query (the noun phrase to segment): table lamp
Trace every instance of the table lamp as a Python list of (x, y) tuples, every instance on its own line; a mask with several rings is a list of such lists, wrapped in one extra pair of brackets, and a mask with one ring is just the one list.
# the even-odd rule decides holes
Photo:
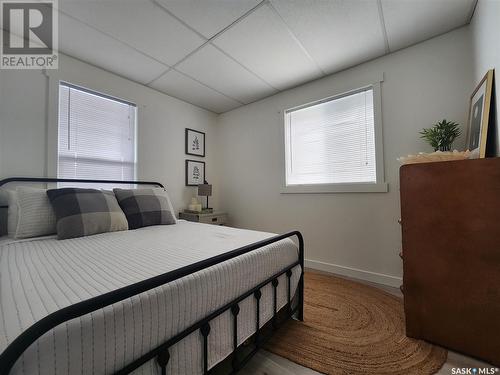
[(202, 184), (198, 185), (198, 196), (205, 196), (206, 198), (206, 206), (205, 210), (209, 210), (210, 209), (208, 206), (208, 197), (212, 195), (212, 185), (207, 183), (207, 181), (204, 181), (204, 184)]

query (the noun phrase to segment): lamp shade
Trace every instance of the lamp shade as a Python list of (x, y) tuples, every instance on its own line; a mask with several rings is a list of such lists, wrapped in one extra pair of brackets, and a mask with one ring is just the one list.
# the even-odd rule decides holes
[(207, 196), (207, 197), (212, 195), (212, 185), (210, 184), (202, 184), (198, 185), (198, 196)]

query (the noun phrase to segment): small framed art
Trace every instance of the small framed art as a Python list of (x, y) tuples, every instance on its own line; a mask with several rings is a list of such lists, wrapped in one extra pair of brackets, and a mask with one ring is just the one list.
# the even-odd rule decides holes
[(204, 183), (205, 179), (205, 162), (193, 160), (185, 160), (186, 182), (186, 186), (197, 186)]
[(185, 153), (189, 155), (204, 157), (205, 155), (205, 133), (193, 129), (185, 128)]
[(494, 70), (489, 70), (480, 82), (472, 94), (470, 99), (468, 125), (467, 126), (467, 148), (471, 151), (478, 150), (478, 155), (480, 158), (484, 158), (486, 154), (486, 149), (488, 129), (488, 125), (490, 113), (490, 103), (491, 101)]

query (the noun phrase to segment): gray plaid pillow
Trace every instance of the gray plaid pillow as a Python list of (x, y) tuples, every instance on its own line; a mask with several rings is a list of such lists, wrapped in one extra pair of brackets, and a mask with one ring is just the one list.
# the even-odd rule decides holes
[(112, 192), (105, 192), (94, 189), (68, 188), (54, 189), (46, 191), (55, 213), (57, 221), (57, 233), (58, 239), (65, 239), (91, 235), (100, 233), (125, 230), (128, 230), (128, 222), (115, 197)]
[(119, 189), (117, 188), (113, 190), (120, 205), (127, 218), (130, 229), (135, 229), (147, 226), (158, 225), (164, 225), (175, 224), (176, 221), (170, 201), (165, 190), (157, 188), (147, 189)]

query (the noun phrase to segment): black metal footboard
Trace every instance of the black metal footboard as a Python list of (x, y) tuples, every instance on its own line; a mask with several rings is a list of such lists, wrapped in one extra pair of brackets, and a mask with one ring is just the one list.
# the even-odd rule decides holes
[[(230, 309), (233, 321), (233, 351), (231, 355), (232, 365), (232, 373), (237, 372), (251, 357), (260, 347), (262, 340), (261, 334), (260, 309), (261, 289), (267, 285), (272, 283), (273, 291), (273, 313), (272, 324), (275, 328), (278, 322), (277, 289), (279, 283), (278, 278), (285, 273), (287, 282), (287, 303), (283, 309), (287, 317), (292, 317), (295, 313), (299, 320), (303, 320), (304, 290), (303, 274), (304, 270), (304, 242), (300, 231), (294, 231), (263, 240), (166, 273), (69, 306), (50, 314), (37, 322), (17, 337), (0, 355), (0, 375), (8, 375), (15, 362), (19, 359), (27, 348), (44, 334), (61, 324), (166, 284), (202, 270), (287, 238), (297, 237), (299, 250), (298, 260), (267, 279), (173, 337), (116, 372), (116, 374), (128, 374), (156, 357), (163, 375), (167, 374), (166, 368), (170, 357), (168, 349), (195, 331), (199, 330), (203, 343), (203, 373), (208, 375), (208, 339), (211, 329), (210, 322)], [(240, 309), (239, 303), (252, 295), (256, 302), (254, 349), (243, 358), (238, 358), (238, 317)], [(162, 187), (160, 183), (152, 182), (130, 181), (75, 180), (48, 178), (10, 178), (0, 182), (0, 186), (10, 182), (63, 182), (120, 184), (156, 185)], [(302, 268), (297, 293), (297, 302), (294, 308), (292, 302), (291, 283), (292, 269), (298, 265)]]

